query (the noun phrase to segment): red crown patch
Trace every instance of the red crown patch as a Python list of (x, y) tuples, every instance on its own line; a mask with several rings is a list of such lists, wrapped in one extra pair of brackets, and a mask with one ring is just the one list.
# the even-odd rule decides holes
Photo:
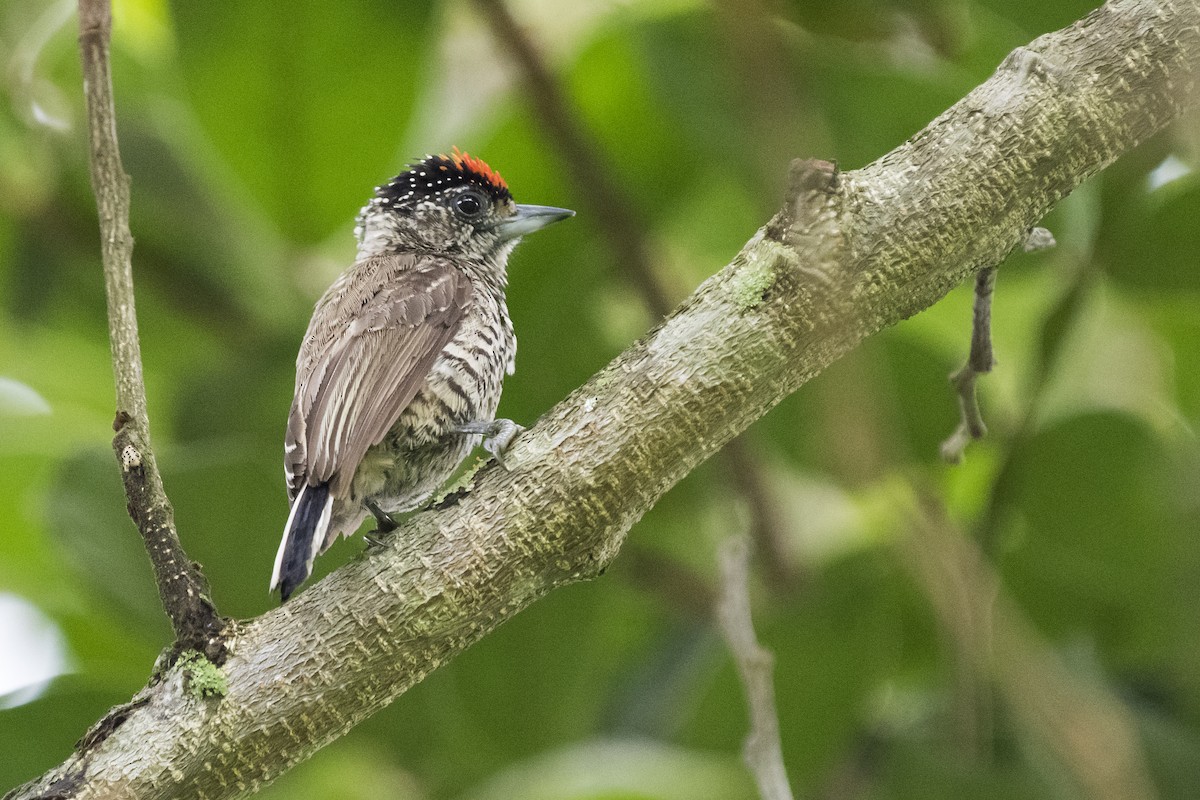
[(507, 184), (498, 172), (481, 159), (474, 157), (454, 146), (449, 156), (443, 156), (465, 171), (471, 171), (495, 187), (502, 190), (508, 190)]

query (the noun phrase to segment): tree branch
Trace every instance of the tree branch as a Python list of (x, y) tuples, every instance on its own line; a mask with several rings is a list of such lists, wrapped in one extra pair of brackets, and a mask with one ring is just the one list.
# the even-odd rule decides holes
[(745, 538), (735, 537), (724, 542), (719, 553), (721, 593), (716, 612), (719, 627), (735, 662), (745, 695), (750, 717), (750, 730), (743, 745), (743, 757), (755, 780), (762, 800), (792, 800), (793, 796), (788, 780), (781, 745), (773, 682), (773, 655), (759, 644), (753, 627), (749, 582), (749, 547)]
[(555, 587), (597, 576), (616, 555), (628, 529), (665, 491), (786, 396), (868, 336), (929, 306), (982, 267), (997, 264), (1050, 208), (1082, 181), (1181, 114), (1200, 75), (1200, 2), (1119, 0), (1009, 56), (992, 77), (906, 143), (864, 169), (840, 174), (827, 162), (796, 163), (786, 204), (725, 268), (706, 281), (675, 313), (548, 413), (513, 444), (509, 469), (484, 468), (458, 504), (415, 516), (386, 541), (310, 588), (292, 602), (233, 630), (224, 670), (229, 689), (223, 698), (203, 697), (185, 679), (186, 665), (176, 665), (145, 691), (123, 724), (92, 749), (14, 794), (32, 798), (74, 775), (68, 797), (230, 797), (255, 790), (344, 733), (504, 621)]
[[(595, 222), (613, 254), (618, 274), (638, 293), (655, 320), (667, 316), (672, 308), (670, 291), (651, 261), (650, 236), (634, 210), (634, 202), (614, 179), (616, 172), (599, 143), (593, 138), (539, 54), (536, 43), (518, 23), (505, 0), (476, 0), (476, 5), (489, 26), (496, 41), (506, 48), (521, 74), (548, 142), (560, 151), (566, 174), (571, 178), (588, 218)], [(783, 516), (772, 495), (765, 466), (743, 439), (729, 441), (721, 455), (729, 485), (745, 503), (752, 520), (750, 532), (772, 588), (783, 593), (794, 588), (800, 575), (787, 551)]]
[(129, 180), (122, 166), (117, 140), (109, 54), (111, 10), (108, 0), (79, 0), (80, 42), (88, 117), (92, 183), (99, 214), (117, 408), (113, 446), (121, 468), (129, 512), (143, 538), (152, 563), (160, 597), (174, 629), (176, 653), (193, 648), (218, 663), (224, 660), (223, 625), (211, 601), (208, 584), (199, 568), (183, 551), (174, 525), (173, 511), (163, 488), (151, 445), (134, 299), (131, 261), (133, 242), (129, 227)]

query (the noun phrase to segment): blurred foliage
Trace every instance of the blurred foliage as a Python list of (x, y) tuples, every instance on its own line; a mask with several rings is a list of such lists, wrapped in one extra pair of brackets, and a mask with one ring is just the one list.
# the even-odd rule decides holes
[[(756, 591), (759, 636), (774, 651), (783, 743), (793, 784), (806, 796), (833, 798), (1066, 798), (1060, 772), (994, 691), (964, 691), (953, 641), (896, 551), (907, 525), (880, 488), (899, 479), (936, 488), (952, 520), (981, 543), (1019, 609), (1072, 671), (1104, 687), (1130, 713), (1161, 798), (1190, 798), (1200, 793), (1200, 452), (1193, 429), (1200, 417), (1200, 188), (1194, 120), (1157, 137), (1090, 182), (1049, 216), (1058, 248), (1012, 258), (1000, 272), (994, 319), (999, 368), (980, 385), (991, 434), (955, 469), (937, 462), (938, 443), (957, 423), (946, 376), (966, 354), (970, 288), (868, 342), (768, 415), (747, 436), (786, 527), (785, 549), (802, 577), (791, 592)], [(223, 612), (248, 618), (272, 606), (265, 587), (286, 509), (279, 461), (296, 348), (314, 299), (353, 255), (352, 219), (372, 188), (414, 157), (460, 144), (500, 168), (520, 200), (584, 208), (589, 186), (576, 186), (483, 23), (464, 2), (200, 3), (195, 0), (117, 0), (114, 67), (122, 146), (133, 187), (138, 302), (154, 436), (185, 546), (204, 565)], [(1095, 1), (889, 0), (748, 3), (663, 0), (561, 7), (547, 0), (520, 0), (514, 10), (539, 43), (626, 198), (643, 221), (661, 278), (678, 299), (729, 259), (776, 204), (789, 158), (811, 155), (856, 168), (892, 149), (987, 76), (1010, 49), (1087, 13)], [(716, 460), (675, 488), (633, 531), (625, 551), (602, 580), (554, 592), (261, 796), (615, 800), (750, 799), (754, 787), (738, 761), (747, 715), (732, 664), (688, 587), (712, 586), (714, 545), (746, 524), (748, 511)], [(109, 452), (112, 390), (71, 3), (7, 0), (0, 16), (0, 564), (0, 589), (33, 604), (63, 631), (73, 666), (36, 699), (0, 712), (0, 790), (55, 764), (95, 719), (140, 688), (168, 634)], [(501, 414), (530, 423), (653, 323), (611, 259), (612, 249), (586, 214), (524, 243), (512, 262), (510, 301), (521, 343), (518, 374), (508, 381)], [(319, 562), (318, 577), (362, 548), (348, 540)], [(965, 720), (980, 721), (972, 744), (960, 737)]]

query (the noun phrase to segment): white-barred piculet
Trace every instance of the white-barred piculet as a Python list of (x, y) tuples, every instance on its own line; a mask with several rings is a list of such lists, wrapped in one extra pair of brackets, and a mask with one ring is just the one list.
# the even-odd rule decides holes
[(396, 527), (391, 515), (416, 508), (431, 498), (478, 443), (499, 458), (521, 428), (510, 420), (494, 420), (504, 375), (513, 372), (516, 341), (506, 303), (507, 259), (520, 237), (575, 213), (561, 208), (516, 204), (503, 178), (486, 163), (455, 148), (451, 155), (430, 155), (378, 189), (357, 219), (358, 257), (318, 301), (298, 356), (295, 393), (286, 430), (285, 465), (291, 508), (270, 583), (284, 601), (310, 576), (314, 559), (340, 537), (354, 533), (369, 513), (374, 515), (382, 532)]

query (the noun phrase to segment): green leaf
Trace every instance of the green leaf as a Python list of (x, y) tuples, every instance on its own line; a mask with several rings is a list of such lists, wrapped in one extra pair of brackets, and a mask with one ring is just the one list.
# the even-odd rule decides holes
[(80, 676), (65, 676), (56, 680), (46, 693), (34, 701), (12, 709), (0, 710), (0, 754), (0, 786), (5, 790), (36, 777), (42, 772), (58, 764), (70, 754), (74, 742), (111, 707), (130, 698), (124, 691), (96, 687)]
[(1162, 798), (1187, 798), (1200, 797), (1200, 733), (1193, 724), (1188, 724), (1166, 712), (1164, 708), (1149, 708), (1144, 706), (1134, 708), (1138, 714), (1139, 732), (1144, 743), (1147, 764)]
[[(553, 592), (474, 645), (469, 651), (432, 674), (391, 707), (367, 721), (358, 731), (366, 738), (385, 738), (405, 761), (429, 764), (431, 788), (441, 795), (458, 792), (511, 763), (596, 733), (628, 694), (628, 666), (661, 646), (663, 622), (659, 614), (648, 613), (641, 597), (619, 581), (598, 581)], [(519, 720), (520, 735), (514, 735), (514, 720)]]
[(1004, 577), (1026, 612), (1054, 636), (1069, 636), (1086, 631), (1112, 663), (1141, 668), (1160, 663), (1184, 641), (1194, 641), (1188, 620), (1198, 610), (1195, 598), (1182, 598), (1177, 587), (1188, 584), (1191, 566), (1200, 556), (1200, 542), (1185, 533), (1188, 523), (1175, 499), (1183, 476), (1175, 474), (1160, 440), (1134, 417), (1118, 413), (1094, 413), (1068, 419), (1041, 432), (1015, 456), (1011, 467), (1015, 485), (1001, 500), (1011, 540), (1002, 561)]
[(975, 0), (977, 5), (1005, 18), (1020, 26), (1027, 36), (1034, 36), (1053, 31), (1066, 26), (1092, 12), (1099, 5), (1091, 0), (1056, 0), (1056, 2), (1044, 2), (1044, 0)]
[(1196, 234), (1197, 221), (1200, 217), (1200, 178), (1194, 173), (1169, 183), (1147, 194), (1135, 190), (1134, 198), (1118, 211), (1106, 238), (1108, 248), (1103, 254), (1109, 275), (1125, 286), (1145, 292), (1171, 294), (1200, 292), (1200, 238)]
[(875, 796), (898, 800), (927, 800), (931, 798), (970, 798), (974, 800), (1060, 800), (1063, 796), (1060, 790), (1032, 765), (999, 758), (996, 763), (966, 758), (964, 754), (948, 749), (944, 742), (898, 740), (890, 743), (882, 757), (875, 753), (870, 763), (883, 762), (878, 765), (879, 782), (886, 788)]
[(914, 25), (933, 44), (942, 49), (952, 48), (963, 35), (962, 15), (966, 4), (955, 0), (790, 0), (782, 5), (782, 13), (818, 36), (835, 37), (856, 41), (873, 40), (885, 40), (910, 31)]
[(307, 800), (377, 800), (382, 797), (391, 800), (423, 800), (431, 795), (421, 789), (418, 779), (404, 769), (402, 764), (375, 745), (342, 739), (321, 750), (318, 756), (302, 763), (254, 796), (258, 800), (293, 800), (298, 797)]

